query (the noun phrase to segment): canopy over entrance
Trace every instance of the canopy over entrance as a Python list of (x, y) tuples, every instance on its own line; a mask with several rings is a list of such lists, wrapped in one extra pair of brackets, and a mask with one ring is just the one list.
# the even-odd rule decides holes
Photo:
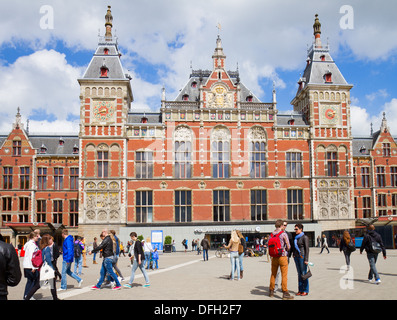
[(40, 234), (42, 235), (46, 233), (53, 234), (59, 233), (66, 227), (62, 224), (55, 224), (49, 223), (45, 222), (47, 223), (6, 223), (5, 226), (10, 228), (16, 235), (16, 236), (21, 235), (25, 235), (35, 230), (40, 230)]

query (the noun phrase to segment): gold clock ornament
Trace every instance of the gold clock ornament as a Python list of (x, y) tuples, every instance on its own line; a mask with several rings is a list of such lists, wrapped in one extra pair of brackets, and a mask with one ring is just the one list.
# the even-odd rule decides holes
[(339, 121), (339, 108), (336, 106), (323, 106), (322, 109), (322, 122), (325, 124), (337, 124)]
[(93, 113), (94, 119), (101, 122), (105, 122), (113, 120), (114, 111), (115, 111), (113, 104), (110, 102), (105, 102), (101, 101), (103, 102), (95, 102), (93, 109)]

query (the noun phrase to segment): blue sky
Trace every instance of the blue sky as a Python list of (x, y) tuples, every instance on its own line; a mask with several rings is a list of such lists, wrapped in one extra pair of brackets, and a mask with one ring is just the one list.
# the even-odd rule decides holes
[[(347, 1), (285, 0), (282, 5), (276, 0), (225, 0), (192, 2), (183, 0), (153, 1), (101, 0), (70, 1), (52, 0), (42, 1), (2, 0), (2, 10), (7, 13), (0, 22), (0, 71), (4, 75), (0, 79), (0, 94), (3, 104), (0, 108), (0, 133), (8, 133), (14, 120), (17, 107), (20, 107), (24, 122), (29, 119), (30, 132), (52, 132), (55, 126), (62, 132), (78, 133), (79, 119), (79, 88), (77, 80), (84, 72), (95, 50), (99, 34), (104, 35), (104, 18), (108, 4), (112, 6), (114, 32), (118, 37), (124, 69), (132, 75), (133, 102), (132, 109), (138, 111), (156, 111), (160, 108), (161, 88), (165, 85), (167, 99), (174, 99), (187, 80), (191, 69), (210, 69), (218, 30), (216, 26), (220, 23), (222, 27), (220, 31), (228, 70), (236, 70), (238, 64), (242, 82), (263, 102), (271, 101), (272, 83), (276, 84), (278, 107), (282, 113), (292, 110), (290, 103), (297, 91), (297, 81), (305, 66), (307, 47), (312, 44), (314, 15), (318, 12), (322, 28), (322, 40), (330, 44), (331, 54), (347, 81), (354, 85), (351, 94), (352, 129), (355, 136), (369, 135), (371, 122), (376, 132), (379, 128), (382, 115), (385, 111), (392, 134), (397, 134), (392, 124), (397, 122), (397, 88), (395, 78), (397, 59), (397, 23), (394, 16), (397, 11), (397, 1), (385, 0), (380, 3), (367, 0), (349, 0), (349, 11), (344, 10)], [(352, 23), (346, 30), (346, 23)]]

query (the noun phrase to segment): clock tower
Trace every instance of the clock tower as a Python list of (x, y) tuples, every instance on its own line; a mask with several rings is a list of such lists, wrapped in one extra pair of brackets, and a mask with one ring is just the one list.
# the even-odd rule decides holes
[(310, 126), (310, 142), (312, 189), (312, 216), (314, 220), (318, 220), (322, 225), (323, 230), (331, 230), (338, 229), (342, 225), (347, 228), (354, 223), (354, 214), (352, 146), (350, 111), (350, 91), (353, 86), (346, 81), (330, 54), (328, 45), (323, 45), (321, 39), (321, 24), (317, 14), (313, 25), (314, 35), (314, 43), (308, 51), (305, 70), (298, 82), (299, 87), (295, 97), (291, 103), (296, 111), (301, 112)]
[(131, 78), (125, 74), (120, 60), (121, 54), (118, 47), (117, 38), (112, 34), (113, 18), (109, 5), (105, 18), (106, 35), (99, 38), (98, 46), (82, 78), (78, 80), (80, 85), (80, 125), (79, 136), (80, 144), (79, 148), (80, 156), (79, 181), (80, 185), (79, 214), (79, 228), (83, 234), (90, 234), (94, 231), (97, 236), (101, 230), (95, 230), (95, 224), (100, 228), (105, 224), (117, 230), (119, 226), (126, 224), (126, 165), (126, 151), (127, 141), (125, 124), (128, 120), (128, 114), (133, 97), (130, 82)]

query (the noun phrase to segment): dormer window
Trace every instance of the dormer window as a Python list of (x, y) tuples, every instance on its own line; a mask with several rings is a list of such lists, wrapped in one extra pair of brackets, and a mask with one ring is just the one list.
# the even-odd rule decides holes
[(367, 151), (365, 146), (362, 146), (359, 151), (361, 155), (362, 154), (366, 154), (366, 150)]
[(147, 123), (148, 122), (148, 118), (144, 116), (144, 117), (141, 118), (141, 123)]
[(103, 65), (100, 70), (101, 72), (100, 78), (101, 77), (108, 77), (108, 71), (109, 69), (104, 65)]
[(189, 99), (189, 95), (188, 94), (184, 94), (182, 97), (183, 102), (184, 101), (188, 101)]
[(59, 146), (63, 146), (64, 145), (64, 141), (63, 138), (60, 138), (59, 141)]
[(295, 120), (294, 119), (290, 119), (289, 121), (288, 119), (288, 125), (294, 125), (295, 124)]
[(192, 88), (197, 88), (197, 82), (195, 81), (193, 81), (191, 85)]
[(327, 83), (331, 83), (332, 81), (332, 74), (329, 70), (325, 75), (325, 82)]
[(78, 154), (79, 153), (79, 149), (77, 145), (75, 144), (73, 148), (73, 154)]
[(107, 55), (109, 54), (109, 49), (107, 48), (104, 49), (104, 54)]
[(250, 95), (246, 97), (246, 101), (248, 102), (252, 102), (253, 101), (253, 97), (254, 96)]
[(40, 148), (40, 154), (45, 154), (47, 152), (47, 148), (43, 143), (42, 146)]
[(323, 61), (325, 61), (325, 55), (321, 55), (323, 56), (320, 56), (320, 60)]

